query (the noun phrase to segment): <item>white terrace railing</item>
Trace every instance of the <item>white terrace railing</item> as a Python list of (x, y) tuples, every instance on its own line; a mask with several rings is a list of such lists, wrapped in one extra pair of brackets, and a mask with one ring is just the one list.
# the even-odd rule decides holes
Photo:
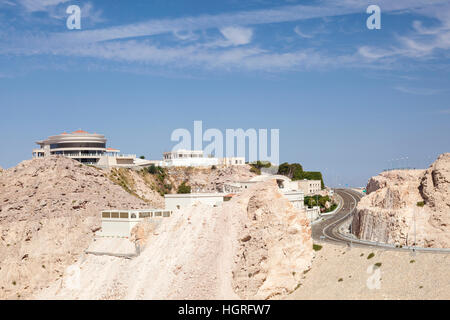
[(171, 216), (173, 212), (169, 210), (109, 210), (101, 212), (101, 219), (133, 219), (140, 220), (146, 218), (169, 217)]

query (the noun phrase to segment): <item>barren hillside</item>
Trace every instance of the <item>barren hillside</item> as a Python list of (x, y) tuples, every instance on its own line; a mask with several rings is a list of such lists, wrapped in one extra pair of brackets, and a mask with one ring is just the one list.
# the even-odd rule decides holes
[(401, 245), (412, 245), (416, 238), (417, 245), (425, 247), (450, 247), (450, 153), (444, 153), (426, 170), (400, 170), (384, 172), (377, 176), (370, 179), (367, 187), (368, 195), (361, 200), (357, 207), (357, 211), (352, 224), (355, 235), (362, 239), (384, 242)]
[(66, 286), (67, 278), (58, 281), (35, 296), (38, 298), (77, 299), (221, 299), (252, 298), (261, 299), (281, 297), (295, 290), (304, 271), (310, 267), (313, 254), (310, 226), (305, 215), (298, 211), (280, 194), (274, 180), (256, 186), (218, 208), (199, 205), (166, 219), (152, 232), (147, 240), (147, 247), (140, 256), (132, 260), (109, 257), (84, 256), (73, 268), (79, 268), (81, 276), (79, 288)]
[(164, 201), (163, 195), (166, 193), (176, 193), (179, 186), (184, 182), (192, 188), (192, 192), (222, 192), (224, 183), (228, 182), (243, 181), (249, 180), (256, 175), (251, 172), (248, 165), (241, 166), (209, 168), (179, 167), (172, 167), (163, 169), (163, 172), (158, 172), (151, 174), (145, 169), (138, 171), (123, 168), (119, 169), (113, 169), (107, 172), (109, 178), (115, 183), (121, 186), (128, 192), (140, 198), (145, 201), (156, 205), (156, 207), (164, 207)]
[(63, 276), (66, 266), (71, 265), (88, 246), (94, 233), (100, 226), (99, 214), (102, 209), (115, 208), (141, 208), (150, 205), (125, 192), (121, 187), (112, 183), (103, 172), (66, 158), (58, 157), (50, 157), (26, 161), (13, 168), (6, 170), (0, 175), (0, 299), (9, 298), (24, 298), (34, 291)]
[(293, 294), (289, 295), (286, 299), (303, 300), (312, 300), (316, 299), (325, 300), (397, 300), (450, 299), (450, 280), (449, 276), (450, 264), (450, 255), (419, 252), (413, 257), (410, 252), (402, 251), (393, 251), (363, 247), (345, 247), (328, 243), (322, 243), (323, 247), (320, 251), (316, 252), (311, 270), (303, 275), (302, 284)]
[(193, 192), (222, 192), (224, 183), (238, 181), (247, 181), (256, 175), (250, 171), (250, 166), (246, 165), (243, 166), (219, 167), (215, 169), (207, 168), (181, 168), (177, 167), (173, 168), (168, 168), (169, 181), (174, 185), (174, 191), (185, 180), (192, 188)]

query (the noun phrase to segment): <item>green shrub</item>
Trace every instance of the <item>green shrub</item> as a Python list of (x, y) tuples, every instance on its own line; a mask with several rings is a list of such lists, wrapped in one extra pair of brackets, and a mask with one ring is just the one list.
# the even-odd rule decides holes
[(258, 175), (261, 175), (261, 169), (257, 168), (252, 166), (250, 169), (250, 172), (254, 173)]
[(322, 246), (317, 244), (313, 244), (313, 250), (316, 251), (320, 251), (322, 248)]
[(214, 170), (216, 170), (218, 168), (214, 165), (212, 165), (211, 169)]
[(250, 171), (258, 175), (262, 174), (261, 173), (261, 168), (269, 168), (273, 165), (270, 162), (266, 161), (262, 161), (258, 160), (258, 161), (250, 163), (249, 164), (251, 167)]
[(424, 207), (425, 203), (424, 201), (419, 201), (421, 202), (417, 202), (417, 206), (420, 207)]
[(187, 194), (191, 193), (191, 187), (187, 185), (186, 186), (186, 182), (183, 182), (178, 188), (177, 193), (180, 194)]
[(370, 253), (367, 257), (367, 259), (370, 259), (374, 257), (376, 255), (374, 253)]
[(153, 164), (147, 168), (148, 173), (153, 174), (157, 174), (159, 171), (157, 167)]
[(381, 267), (382, 263), (380, 262), (376, 263), (375, 264), (376, 267)]
[(288, 164), (290, 163), (283, 163), (279, 166), (278, 170), (278, 174), (286, 176), (293, 180), (293, 181), (306, 179), (307, 180), (320, 180), (321, 182), (321, 188), (324, 189), (325, 187), (323, 180), (323, 178), (321, 172), (305, 171), (303, 171), (303, 167), (300, 164), (296, 163)]

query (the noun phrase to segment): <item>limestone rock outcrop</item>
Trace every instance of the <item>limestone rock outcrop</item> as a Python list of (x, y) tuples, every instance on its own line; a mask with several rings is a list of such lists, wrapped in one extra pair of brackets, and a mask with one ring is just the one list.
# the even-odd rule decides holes
[[(233, 288), (243, 299), (268, 299), (277, 296), (283, 296), (295, 290), (299, 283), (303, 272), (310, 267), (313, 256), (311, 230), (306, 214), (293, 207), (290, 202), (279, 193), (277, 183), (273, 180), (259, 185), (254, 189), (243, 194), (236, 205), (240, 205), (244, 213), (243, 224), (239, 231), (239, 244), (237, 248), (235, 266), (233, 272)], [(233, 204), (229, 207), (225, 206), (224, 210), (231, 213), (238, 209)]]
[(28, 160), (13, 168), (4, 171), (0, 176), (0, 299), (10, 299), (25, 298), (35, 291), (64, 276), (66, 267), (73, 263), (89, 245), (95, 232), (100, 229), (100, 211), (104, 209), (117, 208), (137, 209), (147, 205), (144, 202), (129, 194), (109, 180), (101, 170), (86, 166), (67, 158), (53, 156), (47, 158)]
[(140, 256), (132, 260), (127, 260), (111, 257), (86, 256), (82, 263), (77, 264), (81, 271), (81, 284), (79, 289), (66, 288), (64, 278), (57, 282), (34, 297), (42, 299), (54, 298), (73, 299), (263, 299), (279, 297), (291, 292), (298, 286), (304, 271), (310, 267), (313, 255), (310, 225), (306, 215), (296, 209), (279, 193), (276, 181), (268, 181), (256, 185), (219, 207), (213, 207), (202, 204), (196, 204), (192, 207), (178, 212), (169, 218), (163, 218), (155, 228), (147, 223), (138, 224), (133, 232), (133, 239), (138, 241), (146, 239), (147, 243)]
[(415, 243), (419, 246), (427, 247), (450, 248), (450, 153), (446, 153), (439, 156), (437, 160), (426, 170), (397, 170), (384, 172), (377, 176), (370, 179), (367, 186), (367, 195), (359, 203), (352, 224), (352, 232), (358, 237), (362, 239), (400, 245), (411, 245)]
[(223, 185), (228, 182), (248, 181), (257, 174), (250, 172), (250, 166), (246, 165), (239, 165), (241, 166), (220, 167), (220, 166), (215, 169), (207, 168), (186, 168), (178, 167), (168, 168), (168, 175), (169, 181), (174, 187), (172, 192), (175, 192), (180, 184), (185, 180), (192, 188), (192, 192), (223, 192)]

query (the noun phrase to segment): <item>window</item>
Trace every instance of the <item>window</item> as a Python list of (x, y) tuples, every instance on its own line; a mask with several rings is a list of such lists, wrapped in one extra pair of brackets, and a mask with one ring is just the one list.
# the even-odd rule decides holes
[(117, 212), (111, 212), (111, 218), (119, 218), (119, 213)]
[(132, 219), (135, 219), (136, 218), (136, 214), (134, 213), (132, 213), (131, 216)]
[(162, 216), (162, 212), (161, 211), (157, 211), (156, 213), (155, 211), (155, 217), (161, 217)]
[(179, 210), (180, 209), (180, 205), (176, 205), (176, 208)]
[(120, 214), (120, 218), (124, 219), (128, 219), (128, 212), (121, 212)]
[(110, 218), (110, 212), (102, 212), (102, 218)]
[(170, 217), (171, 213), (170, 211), (164, 211), (163, 214), (164, 217)]
[(150, 217), (150, 213), (148, 212), (140, 212), (139, 215), (140, 218), (146, 218)]

